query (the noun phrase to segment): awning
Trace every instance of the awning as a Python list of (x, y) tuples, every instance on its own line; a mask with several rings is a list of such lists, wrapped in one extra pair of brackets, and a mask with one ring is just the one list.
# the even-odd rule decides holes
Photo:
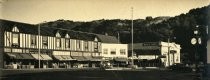
[(71, 58), (70, 55), (54, 55), (54, 58), (58, 59), (56, 60), (64, 61), (71, 60), (75, 60)]
[(23, 57), (18, 53), (6, 53), (10, 58), (17, 59), (23, 59)]
[(114, 60), (120, 62), (125, 62), (129, 60), (126, 58), (114, 58)]
[(28, 53), (29, 54), (25, 53), (20, 53), (20, 54), (23, 58), (24, 59), (35, 59)]
[(63, 60), (63, 58), (62, 57), (58, 55), (54, 55), (54, 58), (58, 60)]
[(158, 57), (158, 55), (138, 55), (138, 59), (144, 59), (151, 60), (159, 58)]
[(72, 58), (77, 60), (78, 61), (86, 61), (88, 60), (84, 58), (86, 57), (80, 56), (71, 56)]
[(35, 59), (28, 53), (6, 53), (10, 58), (17, 59)]
[(71, 55), (62, 55), (61, 57), (66, 60), (74, 60), (69, 56)]
[(90, 61), (102, 61), (102, 57), (100, 56), (96, 56), (92, 57), (92, 60)]
[(40, 60), (38, 59), (43, 60), (45, 59), (40, 55), (39, 57), (39, 54), (31, 54), (36, 60)]
[(93, 57), (91, 56), (83, 56), (86, 60), (90, 60), (89, 61), (93, 59)]
[(41, 54), (41, 55), (44, 61), (45, 60), (52, 60), (52, 59), (49, 55), (45, 54)]

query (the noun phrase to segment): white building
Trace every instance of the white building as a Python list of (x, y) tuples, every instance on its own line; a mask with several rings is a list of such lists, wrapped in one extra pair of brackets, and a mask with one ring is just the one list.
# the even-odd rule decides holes
[(171, 65), (175, 63), (180, 63), (180, 50), (181, 48), (179, 44), (174, 43), (160, 42), (160, 47), (161, 45), (160, 49), (161, 47), (161, 55), (166, 56), (166, 58), (161, 58), (161, 61), (164, 62), (164, 65), (167, 66)]
[(123, 44), (111, 43), (103, 43), (101, 44), (102, 48), (102, 56), (105, 58), (127, 58), (128, 57), (127, 50), (128, 52), (127, 45), (128, 44)]
[(105, 61), (108, 61), (114, 64), (117, 63), (127, 63), (128, 59), (127, 60), (128, 56), (128, 46), (127, 44), (123, 44), (119, 43), (118, 39), (117, 38), (113, 36), (97, 35), (98, 38), (101, 43), (101, 51), (102, 49), (101, 53), (102, 51), (101, 55)]
[[(180, 45), (175, 43), (159, 42), (147, 42), (143, 43), (134, 43), (133, 47), (134, 53), (134, 59), (137, 59), (133, 62), (139, 66), (148, 66), (152, 67), (163, 66), (168, 67), (168, 66), (173, 64), (176, 63), (180, 63), (180, 49), (181, 49)], [(131, 54), (131, 44), (129, 44), (129, 57)]]

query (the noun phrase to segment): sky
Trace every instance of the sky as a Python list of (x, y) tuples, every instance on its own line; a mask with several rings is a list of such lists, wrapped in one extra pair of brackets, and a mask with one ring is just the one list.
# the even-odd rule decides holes
[(4, 19), (9, 20), (21, 22), (35, 24), (40, 23), (46, 21), (54, 21), (60, 19), (78, 21), (89, 21), (103, 19), (131, 19), (131, 13), (132, 15), (131, 7), (133, 7), (133, 19), (145, 19), (145, 17), (150, 16), (154, 17), (161, 16), (170, 16), (172, 17), (178, 15), (182, 13), (187, 13), (190, 9), (197, 8), (209, 5), (210, 1), (210, 0), (0, 0), (0, 19)]

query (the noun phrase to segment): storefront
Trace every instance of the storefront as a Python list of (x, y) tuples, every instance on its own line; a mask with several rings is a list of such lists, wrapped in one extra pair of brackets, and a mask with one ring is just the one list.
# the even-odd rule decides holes
[[(175, 43), (159, 42), (147, 42), (143, 43), (135, 43), (133, 46), (134, 56), (132, 56), (138, 58), (134, 60), (134, 63), (139, 66), (142, 67), (167, 67), (176, 63), (180, 63), (180, 49), (181, 49), (180, 45)], [(131, 44), (129, 44), (129, 57), (131, 57)]]

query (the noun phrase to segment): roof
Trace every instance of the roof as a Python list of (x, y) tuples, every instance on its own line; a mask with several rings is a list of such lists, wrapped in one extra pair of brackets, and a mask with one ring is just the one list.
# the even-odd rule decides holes
[(10, 31), (8, 32), (12, 31), (12, 29), (15, 25), (18, 28), (20, 33), (31, 34), (38, 35), (38, 28), (40, 26), (40, 36), (41, 35), (46, 36), (50, 36), (54, 37), (57, 32), (59, 32), (61, 36), (61, 37), (65, 37), (66, 34), (68, 34), (72, 40), (73, 39), (86, 40), (93, 41), (96, 37), (100, 40), (99, 41), (106, 43), (118, 43), (118, 41), (116, 37), (112, 36), (110, 36), (98, 34), (83, 32), (70, 30), (59, 28), (55, 28), (51, 27), (43, 26), (37, 25), (39, 24), (32, 24), (17, 22), (13, 21), (5, 20), (0, 19), (1, 24), (0, 24), (5, 30), (6, 31)]
[(103, 35), (99, 34), (96, 34), (96, 35), (100, 42), (101, 41), (103, 43), (119, 43), (118, 39), (116, 37), (112, 36)]

